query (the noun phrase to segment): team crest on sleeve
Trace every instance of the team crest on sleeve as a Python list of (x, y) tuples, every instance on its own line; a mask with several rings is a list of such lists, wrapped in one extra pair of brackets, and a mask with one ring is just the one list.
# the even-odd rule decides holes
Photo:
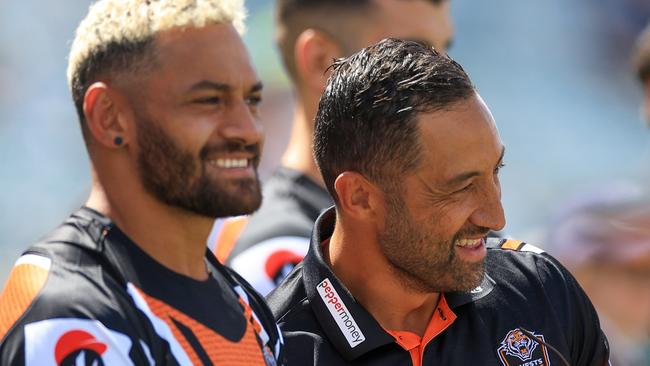
[(25, 325), (25, 366), (37, 366), (84, 366), (133, 365), (132, 359), (128, 356), (132, 346), (132, 342), (128, 336), (108, 329), (101, 323), (95, 320), (67, 318), (45, 320)]
[[(546, 347), (541, 343), (527, 335), (519, 329), (515, 329), (508, 332), (497, 351), (499, 358), (504, 366), (550, 366), (549, 358)], [(531, 333), (536, 337), (544, 341), (544, 336), (539, 334)]]

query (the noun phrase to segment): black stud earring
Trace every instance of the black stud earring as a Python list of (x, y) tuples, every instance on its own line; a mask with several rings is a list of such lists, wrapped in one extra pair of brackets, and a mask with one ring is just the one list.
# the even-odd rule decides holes
[(114, 139), (114, 144), (117, 146), (121, 146), (123, 142), (123, 140), (121, 136), (116, 136)]

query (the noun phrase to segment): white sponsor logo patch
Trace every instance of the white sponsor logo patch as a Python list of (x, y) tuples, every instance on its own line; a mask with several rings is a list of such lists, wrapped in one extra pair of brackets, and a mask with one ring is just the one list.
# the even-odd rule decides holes
[(85, 365), (134, 365), (129, 355), (132, 345), (130, 338), (123, 334), (108, 329), (101, 322), (93, 320), (70, 318), (59, 318), (30, 323), (25, 326), (25, 366)]
[(317, 290), (329, 311), (350, 345), (353, 348), (365, 341), (365, 337), (354, 319), (343, 302), (335, 289), (331, 284), (330, 279), (326, 279), (317, 285)]

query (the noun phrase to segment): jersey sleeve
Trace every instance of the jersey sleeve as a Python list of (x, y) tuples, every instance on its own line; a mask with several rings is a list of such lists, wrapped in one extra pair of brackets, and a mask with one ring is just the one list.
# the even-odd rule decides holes
[(131, 358), (130, 352), (133, 347), (130, 337), (109, 329), (102, 323), (97, 320), (74, 318), (53, 318), (21, 324), (21, 329), (17, 329), (10, 333), (0, 346), (2, 364), (13, 365), (116, 365), (136, 365)]
[[(10, 274), (0, 298), (0, 365), (119, 365), (154, 364), (150, 357), (142, 357), (145, 346), (141, 341), (134, 349), (133, 338), (124, 331), (124, 323), (115, 312), (107, 311), (96, 294), (80, 287), (77, 278), (62, 278), (59, 273), (54, 273), (51, 258), (38, 254), (26, 254), (19, 259)], [(71, 284), (68, 288), (74, 290), (69, 292), (61, 286), (66, 280)], [(97, 301), (96, 306), (92, 306), (91, 301)], [(85, 301), (76, 301), (83, 297)], [(133, 352), (136, 347), (140, 352)]]
[(545, 259), (539, 262), (538, 271), (555, 309), (567, 309), (564, 314), (567, 326), (567, 333), (570, 337), (569, 341), (571, 350), (571, 364), (577, 366), (604, 366), (609, 365), (609, 346), (608, 341), (600, 326), (598, 315), (591, 301), (571, 273), (554, 258), (546, 253), (540, 255)]
[(22, 336), (20, 320), (27, 315), (28, 310), (46, 283), (51, 265), (51, 260), (44, 256), (29, 254), (19, 258), (9, 275), (8, 279), (0, 296), (0, 365), (19, 365), (24, 364), (24, 345), (22, 341)]
[(310, 238), (299, 236), (281, 236), (268, 239), (251, 246), (246, 250), (231, 258), (230, 262), (230, 266), (249, 282), (252, 287), (261, 294), (265, 296), (277, 286), (305, 256), (309, 248)]

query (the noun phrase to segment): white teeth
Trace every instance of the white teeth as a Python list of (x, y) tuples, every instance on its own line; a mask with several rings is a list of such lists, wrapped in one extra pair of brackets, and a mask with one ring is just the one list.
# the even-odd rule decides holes
[(248, 166), (248, 159), (244, 158), (240, 159), (219, 158), (215, 160), (209, 162), (221, 168), (244, 168)]
[(472, 248), (480, 245), (482, 240), (480, 239), (457, 239), (455, 243), (456, 246)]

